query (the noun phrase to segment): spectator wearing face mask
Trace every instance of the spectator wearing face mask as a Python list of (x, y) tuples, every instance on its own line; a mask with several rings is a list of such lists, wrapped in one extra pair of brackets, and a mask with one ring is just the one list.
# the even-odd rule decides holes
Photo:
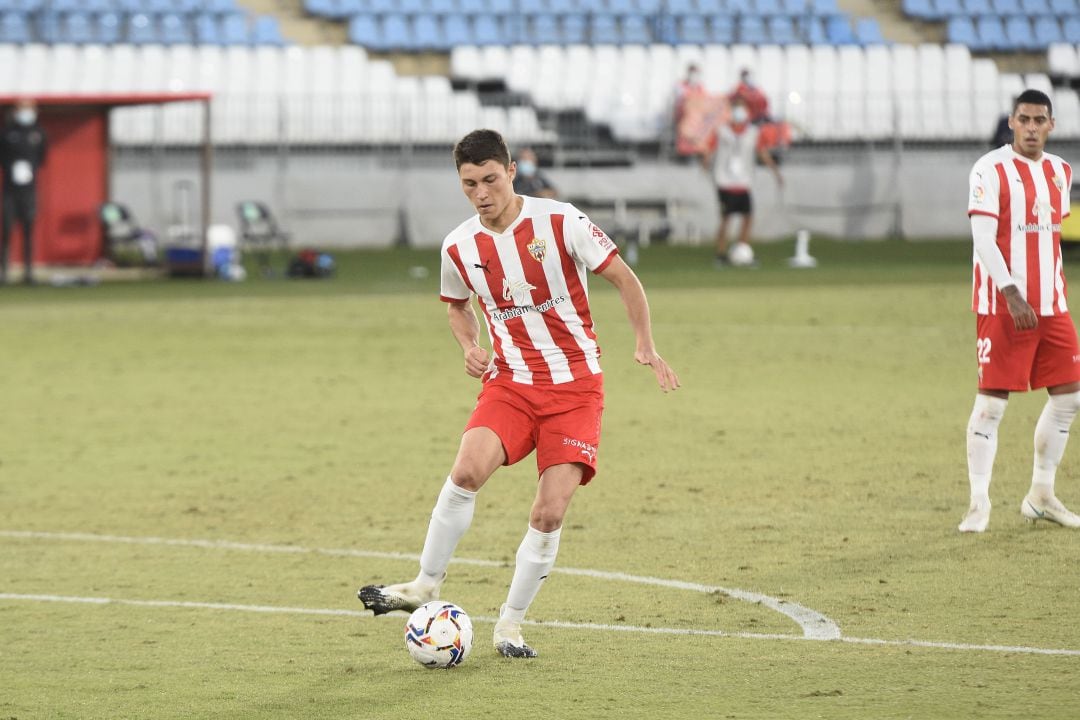
[(755, 85), (750, 69), (743, 68), (740, 73), (740, 81), (732, 93), (731, 99), (741, 98), (745, 104), (749, 115), (750, 122), (757, 124), (769, 121), (769, 100), (762, 91)]
[(36, 213), (36, 192), (38, 171), (46, 158), (46, 140), (44, 132), (37, 122), (37, 108), (34, 100), (24, 99), (17, 103), (0, 138), (0, 167), (3, 181), (2, 202), (2, 233), (0, 237), (0, 285), (7, 282), (9, 247), (13, 226), (16, 221), (20, 223), (23, 235), (24, 283), (33, 284), (33, 226)]
[(672, 118), (675, 131), (675, 150), (678, 158), (691, 163), (708, 150), (717, 124), (721, 119), (724, 106), (723, 98), (711, 95), (706, 89), (703, 83), (701, 69), (695, 64), (689, 64), (684, 81), (680, 81), (676, 87)]
[(543, 198), (555, 199), (557, 195), (557, 189), (544, 174), (539, 171), (537, 154), (530, 148), (522, 148), (518, 153), (516, 161), (516, 174), (513, 180), (513, 189), (515, 194)]
[(717, 268), (728, 265), (728, 229), (731, 218), (738, 215), (742, 218), (738, 241), (750, 244), (753, 212), (751, 189), (756, 157), (772, 171), (778, 184), (782, 185), (783, 179), (775, 160), (763, 143), (759, 127), (750, 122), (750, 114), (744, 100), (736, 96), (731, 102), (731, 119), (718, 129), (716, 147), (713, 153), (704, 157), (704, 164), (707, 171), (711, 171), (717, 189), (721, 212), (721, 219), (715, 246)]

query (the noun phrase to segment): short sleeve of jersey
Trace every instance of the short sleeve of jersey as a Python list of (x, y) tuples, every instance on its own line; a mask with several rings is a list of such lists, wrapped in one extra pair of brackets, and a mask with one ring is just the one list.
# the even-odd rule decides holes
[(981, 214), (997, 218), (999, 214), (999, 192), (997, 172), (990, 163), (979, 162), (973, 167), (969, 179), (969, 192), (968, 215)]
[(452, 253), (455, 246), (449, 243), (444, 243), (441, 254), (441, 271), (440, 298), (446, 302), (460, 302), (467, 301), (471, 295), (471, 291), (462, 275), (462, 270), (454, 259)]
[(618, 253), (617, 246), (606, 234), (575, 207), (570, 206), (570, 210), (565, 217), (564, 224), (565, 237), (570, 253), (593, 273), (601, 272)]
[(1061, 199), (1062, 209), (1061, 214), (1062, 218), (1070, 217), (1071, 211), (1071, 192), (1073, 177), (1073, 172), (1071, 167), (1068, 163), (1064, 163), (1065, 178), (1064, 185), (1061, 195)]

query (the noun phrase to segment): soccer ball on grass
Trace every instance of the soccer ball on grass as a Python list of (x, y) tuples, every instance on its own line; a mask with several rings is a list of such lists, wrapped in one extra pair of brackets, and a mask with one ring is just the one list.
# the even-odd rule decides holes
[(422, 605), (411, 614), (405, 626), (405, 645), (412, 658), (429, 669), (453, 667), (463, 663), (472, 648), (473, 631), (471, 620), (463, 609), (451, 603), (437, 600)]
[(754, 252), (750, 244), (743, 242), (737, 242), (729, 248), (728, 259), (733, 266), (740, 267), (744, 267), (752, 265), (754, 261)]

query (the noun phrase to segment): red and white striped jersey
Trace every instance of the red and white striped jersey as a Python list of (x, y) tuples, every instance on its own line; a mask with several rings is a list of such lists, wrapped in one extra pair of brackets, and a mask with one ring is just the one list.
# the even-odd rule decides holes
[[(969, 180), (970, 189), (968, 215), (982, 214), (997, 218), (997, 245), (1018, 289), (1038, 315), (1045, 316), (1067, 313), (1066, 290), (1060, 246), (1061, 221), (1070, 214), (1071, 166), (1058, 156), (1044, 152), (1039, 160), (1033, 161), (1015, 152), (1009, 144), (987, 153), (974, 164)], [(972, 310), (980, 315), (1007, 312), (1007, 305), (986, 268), (974, 254)]]
[(475, 294), (485, 317), (495, 361), (492, 376), (505, 372), (516, 382), (527, 384), (559, 384), (601, 373), (598, 347), (588, 300), (587, 271), (601, 272), (617, 254), (617, 248), (607, 235), (571, 204), (545, 199), (524, 196), (521, 214), (505, 232), (496, 234), (482, 225), (478, 215), (468, 219), (446, 237), (442, 246), (441, 299), (446, 302), (466, 302)]

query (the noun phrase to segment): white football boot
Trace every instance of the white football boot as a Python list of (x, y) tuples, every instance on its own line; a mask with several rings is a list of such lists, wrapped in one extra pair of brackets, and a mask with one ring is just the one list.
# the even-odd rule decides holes
[(422, 605), (430, 601), (439, 599), (442, 581), (446, 579), (444, 574), (442, 579), (434, 585), (427, 585), (415, 581), (387, 586), (379, 585), (370, 585), (359, 588), (358, 597), (367, 609), (372, 610), (376, 616), (396, 610), (411, 612)]
[(1029, 492), (1022, 502), (1021, 509), (1021, 514), (1030, 521), (1046, 520), (1070, 528), (1080, 528), (1080, 516), (1070, 511), (1053, 495), (1037, 495)]
[(990, 502), (981, 503), (973, 501), (969, 507), (967, 513), (958, 527), (958, 530), (963, 533), (983, 533), (987, 528), (990, 516), (991, 506)]
[(520, 623), (502, 618), (505, 611), (505, 603), (500, 609), (500, 618), (495, 625), (494, 632), (494, 646), (498, 653), (507, 658), (534, 658), (538, 653), (524, 642)]

